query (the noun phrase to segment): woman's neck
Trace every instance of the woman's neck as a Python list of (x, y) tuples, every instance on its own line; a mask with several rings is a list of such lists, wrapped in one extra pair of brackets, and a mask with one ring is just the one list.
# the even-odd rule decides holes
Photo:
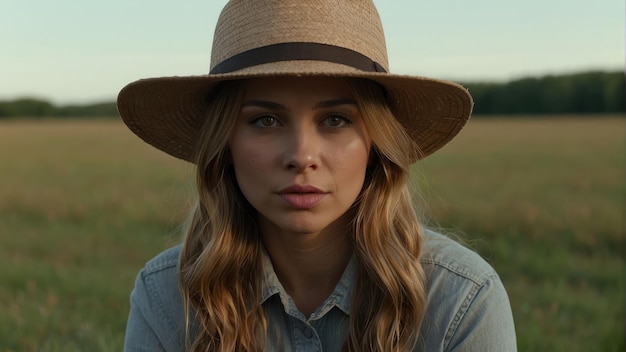
[(287, 292), (293, 299), (300, 311), (308, 317), (330, 296), (343, 273), (353, 253), (353, 245), (347, 228), (341, 221), (330, 226), (322, 232), (311, 234), (304, 234), (286, 233), (274, 227), (270, 224), (262, 224), (262, 235), (266, 249), (270, 257), (276, 273), (281, 283)]

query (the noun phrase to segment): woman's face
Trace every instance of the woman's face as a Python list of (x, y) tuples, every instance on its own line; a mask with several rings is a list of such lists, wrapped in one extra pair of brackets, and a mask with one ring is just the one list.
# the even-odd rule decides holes
[(229, 144), (237, 182), (244, 196), (259, 213), (262, 228), (292, 233), (307, 234), (318, 233), (337, 221), (352, 205), (362, 189), (369, 157), (371, 141), (365, 127), (354, 97), (346, 81), (337, 78), (301, 77), (254, 78), (246, 82), (244, 99)]

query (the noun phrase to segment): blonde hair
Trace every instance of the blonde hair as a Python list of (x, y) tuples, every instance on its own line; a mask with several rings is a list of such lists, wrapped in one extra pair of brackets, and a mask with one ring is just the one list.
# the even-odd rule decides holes
[[(190, 219), (180, 261), (180, 284), (186, 308), (188, 348), (193, 351), (255, 351), (264, 349), (267, 331), (267, 323), (260, 301), (262, 283), (261, 240), (255, 211), (239, 190), (230, 161), (228, 142), (243, 96), (243, 83), (234, 81), (222, 83), (212, 98), (207, 120), (199, 136), (196, 153), (198, 201)], [(350, 334), (343, 351), (407, 351), (416, 343), (425, 304), (424, 274), (419, 259), (422, 231), (415, 213), (407, 185), (410, 165), (418, 151), (404, 129), (388, 108), (381, 88), (372, 82), (363, 80), (348, 80), (373, 143), (372, 154), (362, 192), (350, 210), (354, 215), (352, 233), (358, 272), (350, 316)], [(198, 332), (191, 342), (191, 321), (198, 321)]]

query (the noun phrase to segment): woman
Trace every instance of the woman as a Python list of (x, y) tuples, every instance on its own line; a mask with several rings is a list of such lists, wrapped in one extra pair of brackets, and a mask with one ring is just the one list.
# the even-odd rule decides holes
[(198, 202), (190, 218), (183, 244), (158, 255), (139, 274), (132, 294), (125, 349), (129, 351), (180, 350), (205, 351), (414, 351), (515, 351), (515, 335), (509, 302), (498, 276), (478, 255), (419, 224), (407, 185), (410, 165), (442, 147), (458, 133), (471, 114), (472, 100), (465, 89), (451, 82), (389, 74), (382, 26), (371, 0), (307, 0), (231, 0), (222, 11), (215, 33), (209, 76), (157, 78), (137, 81), (124, 88), (118, 99), (119, 112), (129, 128), (144, 140), (167, 153), (197, 164)]

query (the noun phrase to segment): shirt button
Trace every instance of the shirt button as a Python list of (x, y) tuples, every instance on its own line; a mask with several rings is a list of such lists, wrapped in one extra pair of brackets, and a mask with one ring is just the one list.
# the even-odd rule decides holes
[(305, 328), (303, 332), (304, 336), (308, 339), (312, 338), (313, 336), (313, 331), (312, 333), (311, 329)]

